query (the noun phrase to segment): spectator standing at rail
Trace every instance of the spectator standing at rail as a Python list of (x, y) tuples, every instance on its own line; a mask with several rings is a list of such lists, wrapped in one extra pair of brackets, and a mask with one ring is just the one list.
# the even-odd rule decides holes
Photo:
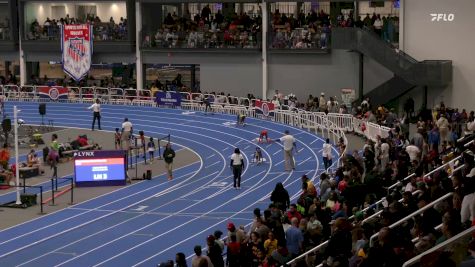
[(322, 155), (324, 164), (325, 172), (332, 164), (332, 146), (331, 146), (329, 138), (327, 138), (325, 143), (323, 144)]
[(96, 99), (96, 102), (89, 107), (87, 108), (93, 110), (93, 116), (92, 127), (92, 131), (94, 131), (94, 126), (97, 119), (98, 126), (98, 129), (101, 130), (101, 126), (100, 122), (101, 116), (101, 109), (100, 100), (98, 99)]
[(288, 130), (286, 130), (284, 136), (279, 139), (278, 140), (283, 143), (284, 155), (285, 171), (288, 171), (295, 170), (295, 163), (293, 155), (293, 150), (295, 149), (297, 153), (297, 151), (295, 138), (291, 135), (290, 135)]
[(241, 178), (242, 172), (244, 168), (244, 159), (241, 153), (240, 152), (239, 148), (235, 148), (234, 152), (231, 156), (231, 166), (233, 173), (234, 178), (234, 182), (233, 185), (235, 189), (240, 189)]
[(130, 144), (129, 140), (132, 132), (133, 131), (133, 127), (132, 123), (127, 119), (129, 118), (124, 118), (124, 122), (122, 123), (121, 140), (121, 149), (125, 143), (125, 150), (129, 151)]
[(168, 174), (168, 179), (169, 181), (173, 179), (173, 162), (175, 155), (176, 155), (174, 150), (172, 148), (170, 143), (167, 143), (164, 150), (163, 155), (164, 160), (166, 165), (166, 167)]

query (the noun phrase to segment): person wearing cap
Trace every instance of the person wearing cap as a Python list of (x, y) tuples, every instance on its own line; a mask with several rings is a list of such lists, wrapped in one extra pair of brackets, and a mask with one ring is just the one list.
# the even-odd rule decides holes
[(246, 234), (243, 229), (239, 228), (236, 228), (234, 224), (231, 222), (230, 221), (227, 225), (227, 230), (228, 230), (226, 243), (227, 241), (227, 243), (231, 242), (230, 236), (233, 235), (235, 235), (238, 243), (243, 243), (246, 238)]
[(194, 247), (195, 256), (192, 257), (191, 266), (194, 267), (198, 267), (200, 266), (200, 262), (203, 260), (207, 261), (208, 264), (206, 265), (209, 267), (213, 267), (213, 265), (209, 257), (205, 255), (202, 255), (202, 249), (200, 245), (198, 245)]
[(241, 243), (237, 241), (237, 238), (235, 234), (232, 234), (227, 236), (231, 240), (225, 245), (227, 246), (226, 263), (228, 267), (240, 267)]
[(288, 130), (285, 130), (285, 132), (284, 136), (279, 139), (276, 139), (283, 143), (284, 155), (285, 171), (288, 171), (295, 170), (295, 163), (293, 155), (293, 150), (297, 151), (296, 143), (296, 139), (291, 135), (290, 134)]
[(207, 255), (210, 259), (214, 267), (224, 267), (224, 261), (222, 255), (222, 251), (220, 247), (216, 242), (216, 237), (215, 239), (214, 235), (209, 235), (206, 240), (207, 242), (208, 249), (207, 250)]

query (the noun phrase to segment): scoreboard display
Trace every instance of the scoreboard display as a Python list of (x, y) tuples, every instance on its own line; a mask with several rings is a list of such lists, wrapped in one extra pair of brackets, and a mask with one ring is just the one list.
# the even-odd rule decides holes
[(125, 152), (121, 150), (99, 150), (95, 151), (79, 151), (74, 153), (74, 160), (75, 182), (76, 186), (99, 186), (122, 185), (126, 185), (126, 163)]

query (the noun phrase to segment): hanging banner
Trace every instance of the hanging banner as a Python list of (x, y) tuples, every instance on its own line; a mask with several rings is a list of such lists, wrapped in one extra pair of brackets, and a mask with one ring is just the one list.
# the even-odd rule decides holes
[(166, 92), (162, 91), (158, 91), (156, 94), (156, 102), (159, 106), (163, 105), (167, 106), (171, 106), (176, 107), (181, 105), (181, 98), (182, 98), (180, 93), (167, 91)]
[(341, 89), (341, 94), (342, 102), (349, 108), (351, 108), (353, 102), (356, 98), (356, 94), (354, 89), (350, 89), (346, 88), (345, 89)]
[(63, 25), (62, 30), (61, 46), (62, 50), (62, 63), (64, 72), (70, 76), (76, 81), (80, 81), (89, 71), (91, 66), (93, 47), (92, 37), (93, 38), (92, 26), (85, 24), (81, 24), (79, 25)]
[(256, 112), (257, 114), (261, 114), (266, 117), (274, 116), (274, 110), (275, 108), (273, 103), (265, 101), (259, 100), (255, 100), (255, 106)]
[(53, 87), (47, 86), (38, 86), (37, 89), (38, 94), (40, 98), (48, 98), (52, 100), (64, 99), (68, 99), (68, 89), (64, 87), (57, 86)]

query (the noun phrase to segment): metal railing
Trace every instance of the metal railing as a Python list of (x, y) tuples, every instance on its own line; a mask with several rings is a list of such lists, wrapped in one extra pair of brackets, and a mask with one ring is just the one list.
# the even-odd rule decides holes
[(447, 246), (464, 238), (465, 238), (475, 232), (475, 226), (473, 226), (445, 241), (422, 253), (405, 262), (402, 266), (402, 267), (406, 267), (411, 266), (420, 261), (423, 257), (441, 249)]
[[(144, 90), (98, 87), (84, 87), (38, 86), (28, 85), (22, 86), (10, 85), (0, 86), (0, 95), (4, 95), (8, 100), (25, 101), (36, 101), (40, 102), (51, 101), (50, 97), (47, 93), (50, 87), (60, 89), (65, 88), (69, 91), (67, 97), (62, 97), (53, 100), (58, 102), (81, 103), (92, 103), (94, 99), (100, 98), (103, 103), (125, 105), (130, 105), (153, 106), (155, 103), (155, 99), (150, 90)], [(373, 123), (367, 123), (348, 114), (313, 112), (287, 107), (283, 105), (276, 108), (276, 113), (280, 120), (287, 121), (295, 126), (302, 125), (305, 129), (322, 131), (332, 127), (331, 131), (337, 131), (341, 130), (349, 132), (356, 132), (365, 135), (366, 138), (376, 141), (378, 136), (384, 137), (388, 136), (390, 129)], [(195, 93), (181, 92), (182, 97), (181, 102), (181, 108), (189, 110), (204, 111), (203, 101), (207, 96), (210, 100), (213, 112), (222, 112), (229, 113), (247, 110), (253, 113), (252, 109), (255, 105), (255, 100), (241, 97)], [(366, 131), (360, 131), (361, 124), (366, 124)], [(292, 112), (298, 113), (300, 117), (295, 117)], [(301, 123), (308, 120), (312, 121), (312, 123)]]
[[(460, 155), (455, 158), (436, 168), (423, 176), (423, 178), (424, 178), (428, 177), (434, 173), (447, 167), (453, 162), (462, 158), (462, 156)], [(415, 173), (413, 173), (409, 175), (402, 180), (395, 183), (393, 185), (389, 186), (387, 190), (389, 191), (398, 186), (403, 185), (403, 181), (404, 182), (415, 176)]]
[[(408, 215), (396, 222), (390, 225), (389, 228), (392, 229), (400, 225), (415, 216), (420, 214), (436, 205), (437, 204), (452, 196), (454, 192), (449, 192), (443, 196), (433, 201), (422, 208)], [(377, 237), (379, 236), (379, 232), (374, 234), (370, 237), (370, 246), (373, 246), (373, 240)]]

